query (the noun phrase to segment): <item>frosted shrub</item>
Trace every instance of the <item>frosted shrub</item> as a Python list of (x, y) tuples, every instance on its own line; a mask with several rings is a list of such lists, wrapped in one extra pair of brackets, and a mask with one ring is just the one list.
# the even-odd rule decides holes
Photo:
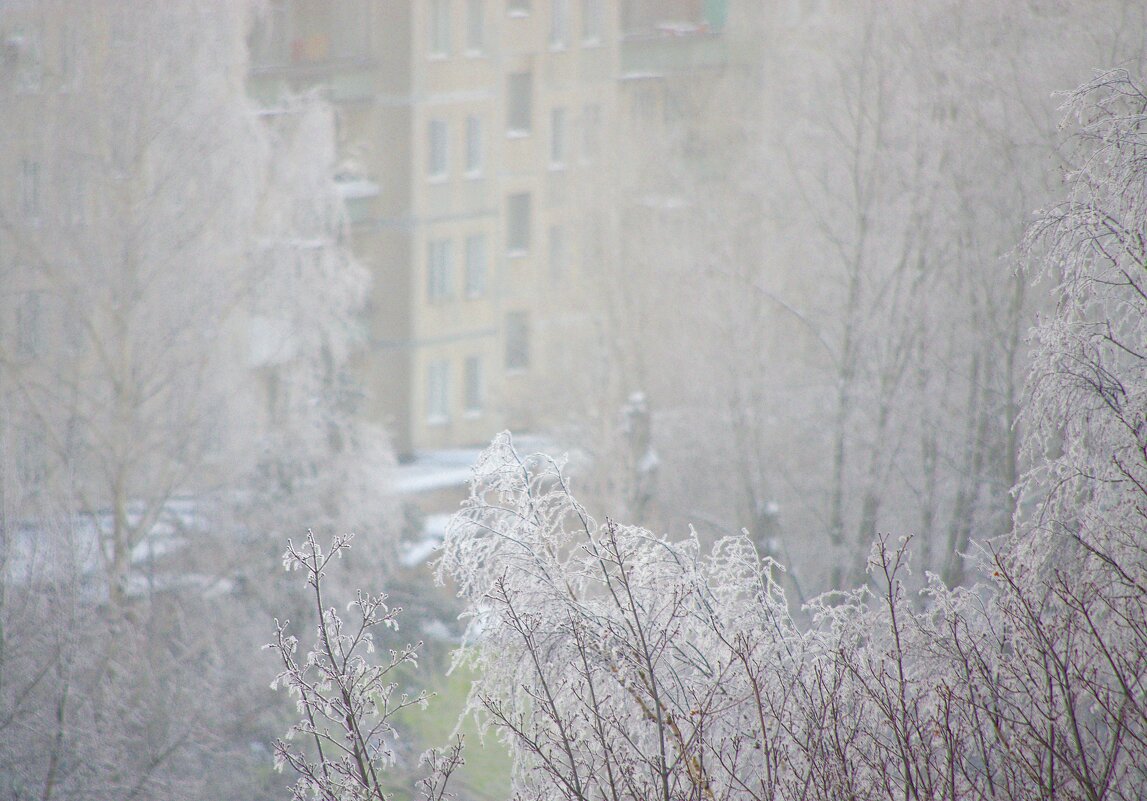
[(906, 591), (907, 543), (875, 542), (864, 587), (813, 601), (811, 626), (798, 628), (773, 577), (777, 568), (745, 538), (721, 539), (705, 554), (694, 535), (675, 543), (639, 528), (595, 522), (571, 495), (559, 463), (540, 455), (522, 457), (501, 434), (478, 462), (470, 498), (449, 526), (437, 572), (460, 588), (470, 621), (459, 658), (477, 670), (469, 710), (496, 733), (512, 752), (515, 789), (523, 799), (890, 799), (1135, 798), (1147, 760), (1142, 713), (1145, 618), (1113, 618), (1096, 586), (1056, 572), (1054, 581), (1033, 581), (1015, 563), (1019, 537), (982, 559), (991, 582), (951, 591), (933, 577), (920, 601)]
[[(347, 624), (323, 595), (325, 573), (332, 560), (349, 547), (352, 534), (334, 538), (329, 551), (324, 553), (311, 531), (300, 548), (289, 541), (283, 564), (290, 570), (303, 570), (319, 621), (314, 642), (300, 662), (297, 638), (287, 632), (287, 623), (276, 623), (275, 640), (267, 646), (279, 654), (283, 667), (271, 687), (284, 687), (295, 699), (301, 719), (291, 727), (285, 740), (274, 741), (276, 768), (290, 767), (300, 776), (293, 790), (293, 798), (331, 801), (387, 800), (382, 779), (385, 769), (394, 762), (397, 733), (392, 718), (404, 708), (427, 703), (426, 693), (413, 696), (398, 691), (395, 673), (401, 665), (416, 664), (419, 643), (389, 650), (384, 658), (376, 659), (375, 634), (396, 629), (399, 610), (387, 607), (386, 596), (359, 592), (347, 608), (354, 618)], [(421, 782), (424, 796), (435, 801), (444, 797), (449, 774), (461, 763), (461, 741), (446, 749), (430, 751), (422, 757), (432, 774)]]
[(452, 578), (469, 607), (470, 622), (462, 655), (478, 672), (470, 707), (497, 730), (515, 754), (515, 785), (526, 798), (674, 798), (691, 796), (702, 787), (720, 793), (731, 791), (735, 775), (762, 765), (762, 752), (737, 734), (744, 728), (745, 694), (753, 681), (741, 675), (734, 648), (753, 653), (753, 664), (775, 650), (792, 628), (779, 588), (770, 580), (771, 567), (746, 540), (729, 540), (704, 557), (695, 536), (674, 544), (641, 529), (594, 521), (570, 494), (559, 464), (543, 456), (518, 457), (507, 435), (501, 435), (479, 460), (469, 502), (449, 526), (438, 570), (440, 578)]

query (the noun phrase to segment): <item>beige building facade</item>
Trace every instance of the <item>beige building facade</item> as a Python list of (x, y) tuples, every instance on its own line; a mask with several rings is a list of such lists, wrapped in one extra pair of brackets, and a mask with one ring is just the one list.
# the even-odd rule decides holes
[(359, 356), (368, 416), (389, 426), (399, 454), (485, 442), (501, 428), (529, 429), (541, 423), (534, 399), (550, 364), (563, 364), (561, 349), (574, 347), (568, 328), (584, 310), (586, 269), (579, 269), (585, 233), (578, 200), (603, 163), (603, 147), (616, 115), (619, 30), (617, 8), (604, 0), (575, 2), (428, 0), (407, 3), (367, 0), (331, 4), (314, 0), (274, 2), (253, 33), (250, 91), (270, 109), (289, 93), (320, 88), (338, 108), (342, 158), (338, 178), (350, 213), (355, 254), (374, 276), (365, 346)]

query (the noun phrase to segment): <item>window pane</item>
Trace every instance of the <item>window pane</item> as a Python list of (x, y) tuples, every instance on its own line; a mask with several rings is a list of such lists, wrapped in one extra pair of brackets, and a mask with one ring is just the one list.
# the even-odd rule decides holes
[(16, 350), (19, 357), (23, 359), (33, 359), (39, 354), (41, 347), (41, 309), (40, 296), (38, 292), (29, 292), (24, 294), (16, 310)]
[(7, 52), (4, 57), (15, 60), (15, 87), (18, 92), (35, 93), (41, 90), (43, 71), (39, 31), (24, 30), (7, 37), (5, 44)]
[(529, 368), (529, 335), (528, 316), (526, 312), (509, 312), (506, 318), (506, 352), (505, 356), (506, 368), (512, 370), (519, 370)]
[(507, 128), (509, 132), (518, 133), (528, 133), (531, 129), (531, 112), (532, 74), (528, 72), (510, 74), (507, 78)]
[(427, 378), (427, 420), (431, 423), (439, 423), (449, 421), (449, 363), (445, 360), (435, 360), (428, 365)]
[(448, 164), (448, 134), (447, 123), (442, 120), (430, 120), (428, 130), (428, 176), (433, 177), (441, 177), (446, 175)]
[(603, 12), (601, 0), (582, 0), (582, 13), (583, 39), (591, 42), (601, 40), (603, 32)]
[(566, 131), (566, 117), (564, 108), (554, 108), (551, 112), (551, 126), (550, 159), (551, 163), (557, 165), (564, 164), (566, 159)]
[(429, 11), (430, 15), (429, 24), (429, 52), (433, 55), (448, 55), (450, 50), (450, 8), (449, 0), (431, 0)]
[(569, 0), (551, 0), (551, 19), (550, 42), (552, 46), (563, 47), (568, 43)]
[(467, 118), (466, 141), (466, 172), (472, 174), (480, 173), (482, 167), (482, 147), (481, 124), (480, 118), (472, 115)]
[(507, 206), (507, 251), (512, 252), (523, 252), (528, 251), (530, 244), (530, 227), (531, 199), (529, 193), (520, 193), (509, 196)]
[(467, 9), (467, 34), (466, 49), (471, 52), (482, 52), (484, 45), (484, 17), (483, 0), (468, 0)]
[(427, 297), (429, 302), (439, 302), (450, 299), (452, 293), (452, 265), (451, 242), (447, 240), (433, 240), (428, 243), (427, 268)]
[(481, 359), (477, 356), (469, 356), (465, 362), (465, 411), (472, 414), (481, 412), (483, 405), (483, 380)]
[(466, 243), (466, 263), (465, 286), (466, 296), (472, 298), (479, 297), (485, 293), (487, 265), (486, 256), (485, 237), (481, 234), (467, 236)]

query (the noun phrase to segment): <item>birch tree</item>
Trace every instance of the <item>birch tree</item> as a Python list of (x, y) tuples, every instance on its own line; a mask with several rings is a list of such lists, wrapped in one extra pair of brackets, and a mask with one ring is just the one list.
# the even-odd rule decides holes
[[(304, 516), (316, 525), (364, 523), (377, 533), (388, 523), (385, 473), (391, 457), (384, 438), (353, 423), (355, 393), (345, 368), (356, 343), (355, 315), (366, 289), (366, 273), (348, 257), (341, 206), (333, 185), (333, 116), (317, 98), (302, 98), (271, 116), (246, 98), (248, 3), (58, 3), (46, 0), (4, 12), (0, 26), (19, 25), (23, 43), (36, 45), (27, 80), (0, 82), (0, 163), (5, 191), (0, 198), (0, 668), (3, 675), (1, 773), (19, 778), (18, 797), (187, 797), (276, 794), (275, 782), (260, 781), (260, 756), (250, 745), (268, 739), (275, 716), (255, 652), (259, 615), (276, 595), (273, 536)], [(52, 572), (52, 558), (70, 570)]]
[[(1054, 191), (1046, 159), (1059, 159), (1052, 93), (1101, 58), (1135, 55), (1135, 38), (1123, 35), (1134, 8), (1115, 2), (1079, 11), (1045, 6), (957, 8), (943, 3), (850, 6), (796, 14), (762, 10), (738, 22), (745, 42), (730, 33), (730, 66), (717, 78), (695, 84), (667, 79), (677, 112), (658, 150), (641, 127), (640, 148), (651, 157), (637, 186), (640, 213), (633, 216), (621, 280), (644, 282), (643, 307), (617, 329), (640, 340), (660, 468), (659, 493), (652, 506), (669, 525), (692, 523), (710, 537), (746, 529), (786, 562), (808, 590), (863, 581), (868, 543), (880, 531), (909, 530), (917, 535), (914, 558), (952, 583), (963, 581), (974, 532), (1006, 532), (1014, 507), (1011, 489), (1021, 473), (1019, 405), (1027, 358), (1024, 338), (1038, 302), (1009, 259), (1034, 208)], [(1065, 46), (1053, 34), (1068, 21), (1082, 33)], [(739, 469), (731, 482), (722, 471), (731, 460)]]

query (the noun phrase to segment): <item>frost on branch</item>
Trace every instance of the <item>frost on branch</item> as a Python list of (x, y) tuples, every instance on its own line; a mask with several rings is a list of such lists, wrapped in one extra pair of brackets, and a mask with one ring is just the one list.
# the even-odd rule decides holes
[(869, 582), (859, 589), (812, 602), (810, 627), (797, 626), (773, 577), (776, 567), (744, 537), (721, 540), (705, 553), (694, 535), (676, 543), (636, 527), (596, 522), (571, 495), (559, 463), (542, 455), (520, 456), (501, 434), (478, 462), (469, 499), (448, 527), (437, 574), (458, 586), (470, 618), (461, 659), (477, 669), (468, 709), (511, 749), (515, 792), (529, 799), (890, 799), (1137, 798), (1146, 779), (1147, 737), (1142, 699), (1147, 670), (1147, 625), (1142, 592), (1126, 584), (1120, 596), (1062, 570), (1043, 582), (1016, 562), (1028, 535), (1021, 533), (984, 558), (988, 581), (975, 587), (949, 589), (932, 576), (921, 599), (912, 598), (903, 580), (909, 563), (907, 542), (876, 541), (868, 562)]
[[(276, 623), (275, 640), (267, 646), (278, 653), (283, 665), (271, 688), (285, 688), (295, 699), (301, 719), (291, 727), (285, 739), (274, 742), (276, 768), (288, 766), (300, 776), (293, 790), (293, 798), (332, 801), (386, 800), (382, 773), (395, 762), (395, 747), (399, 734), (391, 722), (399, 710), (427, 703), (425, 691), (413, 696), (398, 691), (395, 673), (402, 664), (416, 664), (419, 643), (389, 650), (384, 658), (375, 658), (375, 635), (388, 629), (397, 630), (398, 609), (388, 608), (385, 596), (359, 592), (347, 608), (353, 618), (347, 623), (323, 595), (325, 573), (333, 560), (349, 547), (352, 534), (333, 538), (330, 550), (324, 553), (311, 531), (299, 548), (289, 540), (283, 563), (288, 570), (303, 570), (318, 617), (315, 641), (300, 661), (298, 639), (287, 632), (287, 623)], [(435, 801), (444, 798), (448, 777), (462, 762), (460, 741), (422, 756), (431, 774), (421, 782), (424, 796)]]
[(1023, 484), (1033, 551), (1093, 564), (1129, 558), (1141, 563), (1145, 555), (1147, 519), (1147, 298), (1147, 99), (1143, 85), (1121, 69), (1103, 74), (1067, 96), (1065, 124), (1076, 126), (1074, 164), (1066, 179), (1067, 200), (1044, 213), (1028, 239), (1029, 252), (1041, 261), (1045, 275), (1056, 283), (1057, 310), (1038, 327), (1029, 403), (1025, 416), (1031, 460), (1041, 468)]

